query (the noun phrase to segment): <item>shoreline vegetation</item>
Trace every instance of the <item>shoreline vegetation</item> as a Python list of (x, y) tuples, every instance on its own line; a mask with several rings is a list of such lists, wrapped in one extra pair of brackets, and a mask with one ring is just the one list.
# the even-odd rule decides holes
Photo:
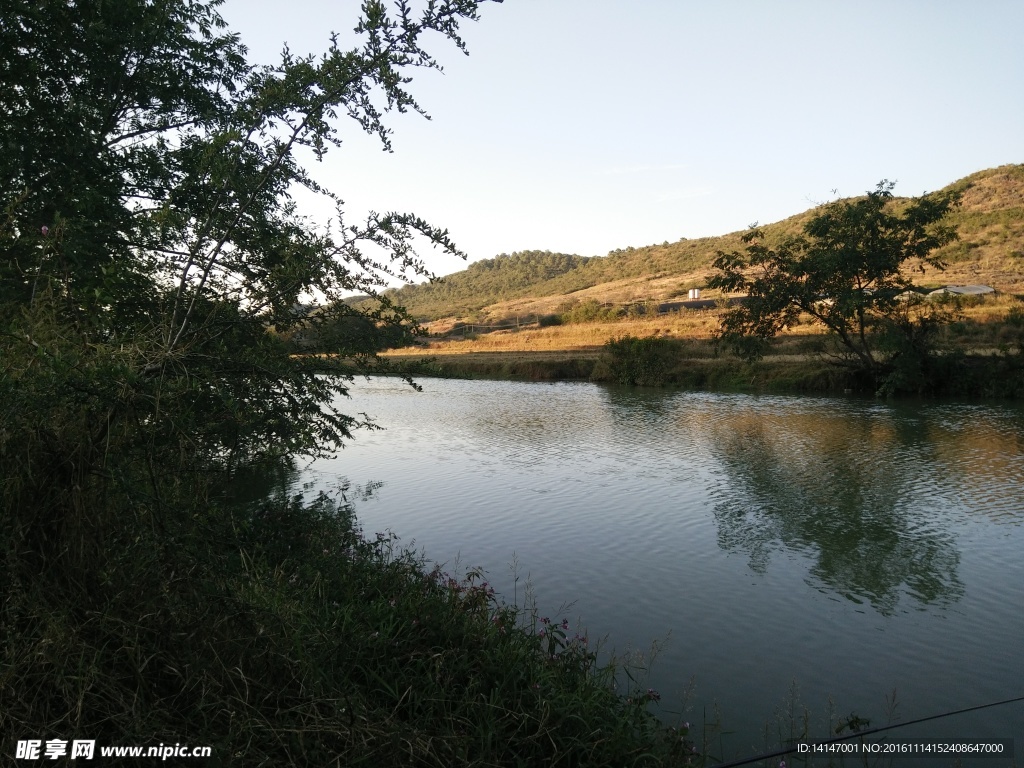
[(175, 743), (212, 747), (206, 765), (357, 766), (636, 766), (687, 765), (697, 758), (686, 726), (663, 727), (648, 708), (660, 696), (637, 682), (643, 675), (627, 660), (601, 661), (586, 635), (525, 605), (503, 603), (478, 569), (454, 576), (403, 550), (392, 533), (363, 534), (348, 502), (321, 495), (312, 501), (290, 496), (285, 483), (265, 497), (266, 483), (260, 473), (234, 484), (246, 488), (252, 502), (215, 494), (179, 517), (127, 516), (88, 561), (50, 574), (40, 562), (44, 577), (5, 584), (0, 722), (4, 752), (13, 756), (14, 739), (91, 739), (100, 745)]
[[(543, 326), (536, 323), (487, 333), (475, 333), (460, 329), (429, 335), (414, 345), (384, 352), (381, 372), (456, 378), (481, 378), (541, 381), (581, 380), (632, 385), (747, 392), (827, 394), (874, 394), (874, 390), (855, 370), (838, 364), (827, 335), (799, 325), (780, 337), (763, 358), (749, 362), (717, 346), (714, 334), (725, 308), (716, 307), (697, 310), (680, 310), (651, 317)], [(968, 397), (1024, 398), (1024, 302), (1014, 296), (1000, 295), (959, 302), (960, 319), (944, 327), (930, 371), (917, 388), (899, 394)]]

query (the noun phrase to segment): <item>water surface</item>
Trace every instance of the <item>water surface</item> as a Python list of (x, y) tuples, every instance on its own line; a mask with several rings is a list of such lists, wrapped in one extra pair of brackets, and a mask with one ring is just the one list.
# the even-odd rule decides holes
[[(573, 602), (563, 613), (618, 649), (661, 647), (648, 683), (662, 693), (663, 717), (700, 723), (717, 713), (728, 733), (716, 736), (713, 753), (726, 759), (763, 749), (765, 724), (774, 732), (795, 691), (821, 734), (831, 705), (836, 719), (854, 713), (882, 725), (895, 690), (895, 718), (907, 720), (1024, 694), (1024, 410), (1014, 405), (945, 403), (894, 405), (870, 400), (644, 391), (577, 383), (544, 384), (423, 379), (421, 393), (392, 378), (356, 382), (346, 409), (371, 414), (385, 430), (361, 433), (335, 460), (317, 462), (306, 471), (325, 488), (343, 479), (375, 492), (356, 507), (367, 531), (390, 529), (434, 561), (462, 567), (481, 566), (503, 594), (520, 602), (528, 578), (543, 611), (554, 615), (563, 601)], [(1011, 738), (1024, 750), (1024, 703), (910, 728), (899, 737)]]

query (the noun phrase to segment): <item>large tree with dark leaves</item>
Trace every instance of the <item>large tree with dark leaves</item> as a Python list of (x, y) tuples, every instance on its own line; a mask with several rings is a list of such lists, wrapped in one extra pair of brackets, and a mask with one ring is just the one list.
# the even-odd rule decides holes
[[(5, 506), (44, 509), (33, 524), (61, 527), (71, 510), (86, 515), (119, 493), (131, 505), (161, 506), (182, 471), (237, 466), (275, 457), (331, 451), (356, 423), (335, 404), (347, 388), (344, 377), (322, 375), (329, 360), (292, 356), (282, 337), (355, 312), (340, 299), (353, 292), (376, 295), (391, 277), (425, 273), (415, 247), (435, 247), (458, 254), (447, 233), (408, 213), (373, 214), (355, 224), (345, 218), (340, 198), (313, 180), (296, 156), (303, 147), (319, 158), (340, 145), (339, 123), (349, 117), (391, 149), (385, 113), (422, 110), (408, 90), (411, 70), (439, 66), (423, 46), (430, 35), (464, 49), (458, 24), (476, 18), (481, 0), (426, 0), (422, 3), (365, 1), (357, 28), (358, 46), (344, 51), (334, 37), (322, 57), (297, 57), (285, 51), (278, 66), (248, 64), (244, 47), (218, 14), (219, 0), (82, 0), (74, 2), (0, 1), (0, 334), (0, 440)], [(333, 226), (313, 224), (299, 214), (291, 194), (302, 187), (332, 199), (338, 207)], [(408, 323), (402, 311), (383, 300), (354, 325), (368, 333)], [(373, 349), (362, 334), (336, 353)]]
[(955, 230), (944, 217), (959, 200), (957, 193), (939, 193), (908, 200), (894, 199), (892, 182), (883, 181), (861, 198), (837, 201), (823, 206), (806, 224), (802, 234), (775, 245), (766, 244), (763, 232), (754, 228), (744, 236), (745, 252), (720, 252), (713, 266), (719, 271), (709, 282), (710, 287), (747, 294), (739, 306), (725, 314), (719, 338), (747, 357), (758, 357), (766, 344), (784, 329), (808, 321), (820, 325), (835, 343), (830, 357), (835, 363), (855, 370), (875, 386), (904, 386), (908, 377), (919, 376), (930, 352), (935, 329), (950, 316), (944, 307), (923, 301), (913, 290), (908, 269), (916, 265), (944, 266), (935, 251), (956, 238)]

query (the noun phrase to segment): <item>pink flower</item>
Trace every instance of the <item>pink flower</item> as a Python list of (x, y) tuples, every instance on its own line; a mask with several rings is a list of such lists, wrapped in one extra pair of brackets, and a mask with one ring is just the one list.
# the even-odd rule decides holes
[(49, 231), (49, 227), (45, 225), (44, 224), (41, 228), (41, 232), (44, 237), (48, 235)]

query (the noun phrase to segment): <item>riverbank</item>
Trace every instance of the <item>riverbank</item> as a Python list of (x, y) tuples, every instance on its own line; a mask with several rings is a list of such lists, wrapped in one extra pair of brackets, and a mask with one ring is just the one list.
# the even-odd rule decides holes
[[(614, 356), (606, 349), (587, 349), (578, 351), (518, 352), (473, 352), (438, 354), (384, 354), (389, 370), (395, 373), (446, 378), (540, 381), (587, 381), (676, 387), (700, 390), (762, 393), (874, 394), (874, 389), (854, 372), (832, 364), (822, 357), (807, 353), (773, 354), (751, 363), (732, 356), (685, 357), (685, 351), (665, 361), (657, 373), (638, 380), (638, 375), (627, 370), (616, 371)], [(933, 382), (923, 394), (964, 397), (1024, 398), (1024, 362), (1019, 355), (1001, 354), (996, 350), (988, 353), (952, 354), (938, 360)]]
[[(385, 354), (385, 359), (396, 372), (451, 378), (473, 378), (537, 381), (557, 381), (586, 380), (611, 382), (615, 379), (609, 370), (604, 349), (588, 349), (575, 352), (556, 351), (527, 353), (515, 352), (473, 352), (435, 355)], [(735, 358), (679, 358), (671, 370), (667, 371), (660, 384), (701, 389), (748, 391), (843, 391), (847, 383), (841, 373), (824, 364), (801, 355), (778, 355), (751, 364)]]
[(85, 559), (56, 551), (50, 560), (15, 559), (20, 532), (6, 520), (7, 566), (2, 574), (0, 716), (3, 754), (15, 755), (15, 739), (91, 739), (99, 752), (104, 746), (173, 744), (211, 749), (205, 765), (353, 766), (688, 765), (692, 754), (686, 730), (664, 729), (649, 711), (658, 694), (637, 689), (614, 664), (601, 666), (587, 639), (523, 606), (505, 604), (478, 572), (446, 574), (399, 548), (392, 534), (363, 535), (348, 505), (322, 497), (305, 504), (283, 491), (255, 504), (228, 504), (212, 496), (200, 504), (158, 510), (141, 505), (104, 534), (104, 546)]
[[(877, 387), (851, 368), (838, 365), (827, 336), (804, 324), (782, 334), (760, 360), (749, 362), (718, 348), (713, 340), (722, 310), (713, 308), (616, 322), (598, 322), (549, 327), (527, 327), (478, 335), (446, 333), (427, 337), (414, 346), (382, 353), (393, 372), (444, 377), (545, 381), (576, 380), (743, 392), (814, 393), (875, 393)], [(969, 397), (1024, 398), (1024, 320), (1019, 301), (1009, 296), (975, 302), (964, 308), (961, 319), (942, 329), (935, 356), (923, 367), (905, 375), (895, 391), (911, 394)]]

